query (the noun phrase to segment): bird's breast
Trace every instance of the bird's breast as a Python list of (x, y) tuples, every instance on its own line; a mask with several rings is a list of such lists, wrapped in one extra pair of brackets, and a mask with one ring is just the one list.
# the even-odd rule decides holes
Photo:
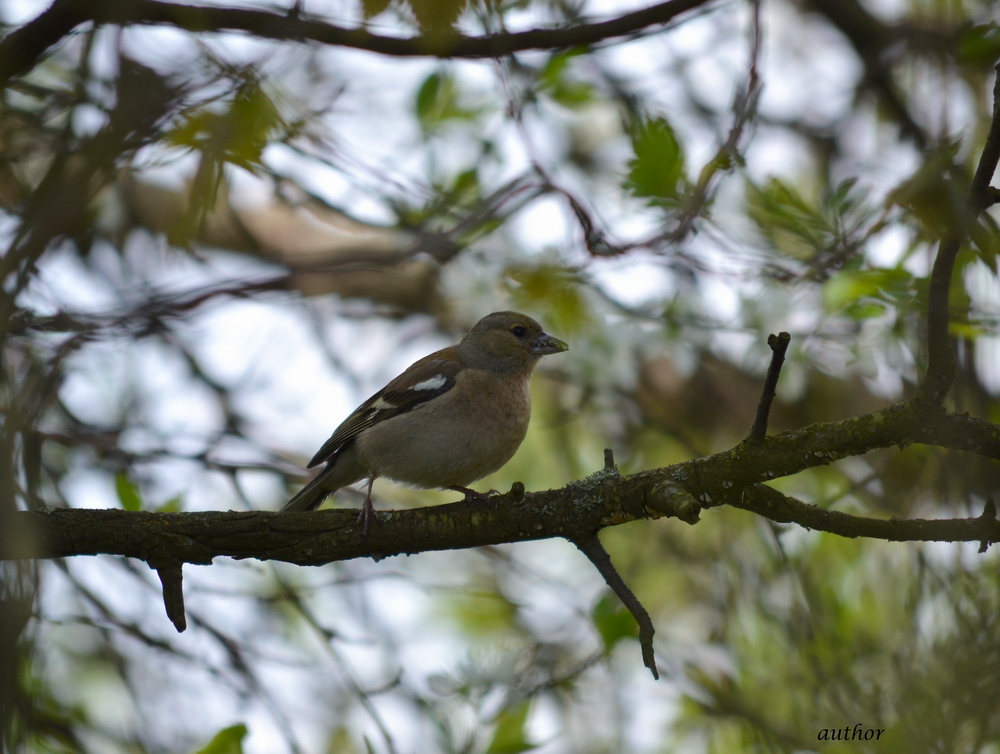
[(498, 470), (512, 457), (525, 437), (530, 418), (531, 402), (528, 378), (514, 378), (471, 370), (460, 375), (454, 388), (441, 396), (419, 405), (411, 411), (380, 423), (362, 433), (356, 441), (360, 458), (376, 475), (424, 488), (466, 486)]

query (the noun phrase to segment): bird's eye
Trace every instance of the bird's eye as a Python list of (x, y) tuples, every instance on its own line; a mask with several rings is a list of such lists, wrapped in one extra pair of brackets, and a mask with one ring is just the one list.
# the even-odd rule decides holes
[(518, 338), (523, 338), (527, 333), (527, 328), (521, 325), (517, 325), (511, 328), (511, 332)]

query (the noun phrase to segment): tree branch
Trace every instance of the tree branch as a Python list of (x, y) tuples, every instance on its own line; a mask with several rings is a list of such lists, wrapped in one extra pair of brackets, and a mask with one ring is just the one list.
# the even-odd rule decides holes
[(992, 198), (990, 183), (1000, 161), (1000, 65), (998, 65), (993, 94), (993, 112), (991, 126), (974, 176), (970, 186), (968, 204), (968, 217), (959, 217), (960, 227), (956, 228), (953, 236), (942, 240), (930, 275), (928, 297), (927, 328), (928, 365), (916, 398), (932, 405), (941, 405), (951, 387), (956, 372), (956, 361), (950, 337), (949, 295), (955, 262), (964, 240), (980, 213), (990, 205)]
[(602, 575), (607, 583), (634, 617), (639, 627), (639, 639), (643, 663), (652, 673), (654, 680), (659, 680), (652, 641), (655, 629), (649, 614), (615, 568), (609, 555), (596, 534), (586, 538), (574, 540), (574, 544), (583, 552)]
[(986, 514), (978, 518), (929, 520), (923, 519), (897, 520), (874, 519), (821, 508), (785, 495), (766, 485), (755, 485), (745, 490), (739, 499), (731, 501), (731, 505), (757, 514), (779, 523), (795, 523), (805, 528), (830, 533), (849, 538), (865, 537), (893, 541), (940, 541), (949, 542), (966, 541), (995, 542), (1000, 538), (1000, 523), (993, 517)]
[[(960, 450), (1000, 460), (1000, 426), (969, 417), (923, 410), (917, 403), (900, 403), (860, 417), (822, 423), (768, 437), (759, 445), (742, 444), (718, 454), (621, 477), (613, 467), (559, 489), (525, 494), (519, 484), (509, 493), (484, 500), (382, 513), (366, 540), (356, 522), (356, 511), (337, 509), (306, 513), (235, 512), (160, 513), (114, 510), (64, 509), (14, 513), (14, 523), (37, 543), (29, 554), (7, 538), (0, 538), (0, 559), (68, 557), (75, 555), (113, 554), (137, 558), (153, 564), (172, 563), (210, 564), (215, 557), (271, 559), (302, 565), (320, 565), (339, 560), (386, 556), (558, 537), (581, 541), (603, 528), (641, 519), (675, 517), (693, 525), (704, 508), (736, 503), (737, 490), (879, 448), (921, 443)], [(946, 519), (919, 524), (927, 539), (942, 541), (982, 541), (985, 531)], [(880, 521), (874, 529), (850, 535), (897, 540), (914, 539), (908, 521)], [(779, 514), (811, 528), (824, 528), (803, 513), (799, 521), (782, 508)], [(1000, 539), (1000, 532), (992, 531), (989, 540)]]
[(776, 393), (776, 388), (785, 356), (790, 340), (790, 334), (786, 332), (781, 332), (777, 335), (768, 335), (768, 345), (772, 351), (772, 358), (766, 375), (762, 394), (751, 430), (746, 440), (748, 443), (759, 444), (763, 442), (766, 436), (770, 408)]
[(160, 580), (162, 589), (165, 609), (168, 617), (179, 633), (185, 631), (187, 624), (184, 603), (182, 582), (183, 576), (183, 567), (181, 562), (167, 562), (169, 563), (150, 564), (156, 570)]
[(993, 92), (993, 106), (991, 126), (970, 188), (970, 200), (973, 210), (977, 214), (990, 205), (991, 197), (990, 184), (1000, 161), (1000, 64), (996, 64), (995, 69), (997, 75), (995, 80)]
[(669, 0), (603, 22), (476, 37), (453, 34), (405, 38), (395, 38), (372, 34), (362, 28), (350, 29), (295, 15), (285, 15), (263, 10), (168, 3), (157, 0), (118, 0), (114, 2), (93, 2), (89, 0), (56, 0), (49, 9), (0, 41), (0, 86), (5, 86), (8, 80), (33, 68), (44, 53), (77, 26), (88, 21), (125, 26), (147, 24), (169, 25), (194, 33), (243, 31), (260, 38), (293, 41), (312, 41), (327, 45), (348, 47), (396, 57), (430, 56), (444, 58), (492, 58), (532, 49), (557, 49), (590, 45), (609, 39), (626, 36), (656, 25), (667, 23), (683, 13), (706, 4), (709, 0)]
[[(210, 564), (216, 556), (282, 561), (300, 565), (317, 565), (361, 557), (382, 558), (395, 555), (551, 538), (585, 539), (605, 526), (648, 518), (672, 516), (695, 524), (701, 509), (683, 488), (646, 473), (625, 477), (601, 471), (562, 489), (519, 495), (517, 491), (485, 499), (407, 510), (381, 512), (366, 538), (363, 534), (355, 510), (331, 509), (308, 513), (230, 512), (162, 513), (83, 509), (53, 509), (15, 514), (16, 522), (37, 535), (38, 544), (31, 557), (52, 558), (79, 555), (115, 554), (141, 559), (157, 568), (164, 563)], [(27, 555), (5, 539), (0, 540), (0, 560)]]
[[(863, 536), (894, 541), (980, 541), (980, 552), (1000, 538), (1000, 523), (990, 502), (979, 519), (883, 521), (822, 509), (785, 496), (760, 482), (877, 448), (919, 441), (965, 450), (1000, 459), (1000, 426), (965, 416), (942, 415), (913, 400), (845, 421), (818, 424), (737, 447), (719, 454), (624, 477), (619, 475), (611, 451), (605, 451), (604, 468), (561, 489), (527, 494), (519, 482), (507, 494), (446, 505), (383, 513), (367, 535), (357, 523), (356, 511), (339, 509), (300, 513), (240, 512), (160, 513), (115, 510), (63, 509), (14, 513), (13, 525), (26, 536), (16, 544), (11, 537), (0, 538), (0, 560), (110, 554), (142, 559), (159, 572), (168, 617), (180, 632), (186, 627), (182, 587), (182, 564), (210, 564), (215, 557), (252, 558), (314, 566), (363, 556), (379, 560), (387, 556), (559, 537), (568, 539), (584, 552), (637, 620), (643, 663), (658, 678), (652, 643), (655, 630), (648, 613), (617, 572), (597, 536), (600, 529), (640, 519), (674, 517), (695, 524), (703, 508), (729, 504), (778, 521), (849, 537)], [(26, 552), (24, 540), (38, 543)]]

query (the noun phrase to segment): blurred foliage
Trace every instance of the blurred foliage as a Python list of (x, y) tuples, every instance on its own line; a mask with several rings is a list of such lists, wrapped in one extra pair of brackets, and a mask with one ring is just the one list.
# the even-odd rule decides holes
[(207, 745), (199, 749), (195, 754), (243, 754), (242, 742), (247, 733), (247, 727), (241, 723), (219, 731)]
[(670, 125), (664, 118), (650, 118), (638, 122), (633, 128), (631, 139), (635, 157), (629, 164), (629, 172), (626, 186), (638, 197), (648, 197), (655, 202), (674, 205), (683, 191), (685, 174), (683, 150)]
[[(533, 379), (533, 425), (517, 456), (481, 488), (556, 488), (599, 469), (607, 446), (625, 474), (724, 449), (746, 436), (759, 395), (770, 331), (793, 333), (770, 431), (863, 413), (910, 394), (923, 365), (928, 271), (940, 237), (967, 232), (953, 281), (951, 330), (961, 363), (951, 408), (1000, 421), (1000, 293), (996, 220), (968, 217), (964, 198), (989, 125), (999, 34), (992, 3), (896, 3), (883, 18), (873, 6), (834, 0), (773, 5), (755, 58), (752, 5), (718, 6), (604, 42), (466, 61), (389, 56), (227, 32), (198, 35), (142, 25), (79, 27), (0, 96), (0, 310), (0, 532), (31, 554), (32, 536), (9, 525), (13, 511), (46, 505), (168, 511), (276, 508), (303, 479), (300, 467), (344, 415), (413, 360), (454, 339), (488, 310), (523, 308), (572, 347)], [(562, 540), (303, 569), (246, 561), (184, 570), (189, 630), (178, 637), (164, 618), (157, 578), (144, 564), (104, 557), (0, 564), (0, 727), (3, 752), (407, 752), (601, 754), (612, 751), (1000, 753), (1000, 586), (995, 548), (845, 541), (717, 508), (693, 528), (671, 521), (625, 525), (601, 533), (616, 566), (653, 616), (662, 681), (654, 684), (640, 663), (635, 624), (581, 554)], [(880, 517), (977, 516), (1000, 489), (996, 462), (918, 445), (884, 450), (773, 482), (779, 490), (827, 508)], [(576, 26), (606, 12), (577, 2), (363, 0), (350, 11), (381, 37), (421, 35), (432, 53), (462, 35)], [(379, 484), (374, 493), (382, 506), (452, 501), (455, 495)], [(857, 726), (884, 731), (877, 741), (822, 738)], [(310, 5), (308, 12), (343, 19), (345, 9)], [(278, 12), (298, 19), (305, 7), (277, 3)], [(361, 495), (345, 489), (335, 504), (357, 505)]]

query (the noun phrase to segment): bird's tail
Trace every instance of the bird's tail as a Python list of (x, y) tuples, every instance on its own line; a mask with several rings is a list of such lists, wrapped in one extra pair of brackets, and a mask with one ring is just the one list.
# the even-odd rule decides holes
[(360, 463), (353, 442), (336, 451), (327, 463), (326, 467), (285, 504), (281, 511), (310, 511), (315, 509), (328, 497), (339, 489), (355, 483), (369, 475), (367, 468)]
[(321, 473), (308, 483), (282, 507), (281, 511), (310, 511), (316, 509), (328, 497), (333, 494), (335, 490), (323, 487), (323, 483), (328, 475), (325, 473)]

